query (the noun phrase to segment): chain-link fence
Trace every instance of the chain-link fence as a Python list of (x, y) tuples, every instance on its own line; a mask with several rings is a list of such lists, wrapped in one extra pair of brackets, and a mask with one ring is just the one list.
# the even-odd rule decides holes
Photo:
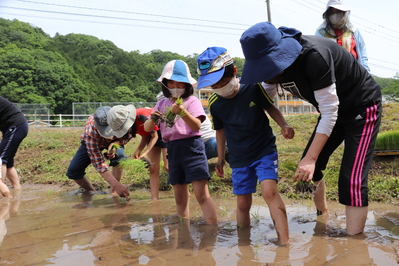
[(84, 126), (86, 121), (89, 116), (95, 112), (95, 110), (102, 106), (106, 106), (125, 105), (133, 104), (136, 108), (149, 107), (154, 107), (157, 102), (80, 102), (78, 103), (73, 103), (72, 107), (73, 113), (71, 114), (50, 114), (50, 104), (30, 104), (14, 103), (21, 111), (27, 119), (30, 126), (39, 127), (67, 127)]
[(72, 124), (73, 126), (82, 124), (82, 121), (86, 121), (87, 117), (92, 114), (100, 107), (104, 106), (108, 106), (112, 107), (116, 105), (127, 105), (131, 104), (135, 106), (136, 109), (146, 107), (154, 107), (156, 103), (157, 102), (75, 102), (72, 106)]
[(28, 121), (29, 124), (36, 124), (51, 125), (50, 106), (50, 104), (44, 104), (46, 103), (38, 104), (30, 104), (14, 103), (21, 111), (26, 117)]

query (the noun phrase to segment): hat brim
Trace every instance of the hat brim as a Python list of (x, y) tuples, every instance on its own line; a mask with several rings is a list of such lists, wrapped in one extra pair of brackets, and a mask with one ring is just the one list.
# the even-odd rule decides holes
[(223, 68), (218, 71), (201, 76), (198, 77), (198, 84), (197, 89), (201, 89), (202, 88), (211, 86), (215, 84), (220, 81), (220, 80), (223, 76), (225, 71), (225, 68)]
[(334, 5), (334, 4), (329, 6), (328, 7), (324, 13), (322, 15), (323, 18), (325, 18), (327, 14), (328, 9), (330, 8), (334, 8), (341, 11), (346, 12), (350, 11), (350, 9), (345, 6), (341, 4)]
[(276, 76), (291, 65), (292, 65), (299, 55), (302, 49), (302, 47), (296, 39), (288, 37), (290, 38), (282, 38), (278, 46), (274, 50), (269, 53), (255, 59), (247, 60), (245, 61), (240, 82), (242, 84), (251, 84), (269, 80)]
[[(172, 80), (179, 82), (187, 83), (191, 84), (194, 88), (196, 88), (198, 83), (197, 82), (196, 80), (192, 78), (182, 77), (180, 78), (173, 78)], [(170, 78), (169, 78), (163, 75), (164, 76), (160, 76), (156, 81), (159, 83), (162, 83), (162, 81), (164, 78), (168, 79), (172, 79)]]
[(122, 128), (118, 130), (112, 130), (114, 135), (118, 138), (122, 138), (128, 131), (131, 128), (135, 121), (136, 117), (136, 108), (132, 105), (128, 105), (128, 110), (130, 114)]
[(112, 128), (108, 126), (101, 126), (97, 124), (96, 125), (96, 126), (101, 136), (107, 138), (113, 137), (114, 135)]

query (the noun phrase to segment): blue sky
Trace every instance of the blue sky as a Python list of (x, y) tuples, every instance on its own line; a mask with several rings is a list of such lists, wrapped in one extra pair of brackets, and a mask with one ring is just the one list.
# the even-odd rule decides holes
[[(228, 49), (233, 56), (243, 57), (239, 40), (242, 33), (253, 24), (268, 20), (265, 0), (204, 0), (200, 1), (178, 0), (111, 0), (0, 0), (0, 17), (7, 19), (17, 19), (41, 28), (52, 37), (57, 33), (64, 35), (71, 33), (80, 33), (94, 36), (104, 40), (109, 40), (125, 51), (139, 50), (143, 54), (155, 49), (174, 52), (183, 55), (199, 54), (209, 46), (222, 46)], [(399, 1), (347, 0), (343, 2), (351, 9), (351, 22), (360, 29), (367, 46), (371, 73), (380, 77), (392, 77), (399, 72), (399, 29), (393, 26), (399, 25), (399, 17), (396, 13), (399, 8)], [(277, 26), (287, 26), (297, 28), (305, 34), (313, 35), (316, 29), (322, 22), (322, 14), (325, 10), (327, 1), (317, 0), (270, 0), (272, 23)]]

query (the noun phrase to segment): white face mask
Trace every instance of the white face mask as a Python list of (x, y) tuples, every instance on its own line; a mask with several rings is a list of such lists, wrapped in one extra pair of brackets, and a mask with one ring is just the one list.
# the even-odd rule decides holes
[(212, 91), (219, 95), (220, 96), (224, 97), (228, 97), (232, 95), (233, 94), (235, 89), (237, 85), (237, 79), (238, 78), (234, 77), (230, 80), (231, 81), (224, 86), (220, 88), (214, 89), (212, 87)]
[(185, 93), (185, 88), (168, 88), (169, 92), (171, 93), (172, 97), (177, 98)]
[(339, 29), (340, 29), (345, 25), (346, 19), (345, 13), (341, 12), (340, 13), (336, 13), (331, 15), (328, 17), (330, 22), (334, 28)]

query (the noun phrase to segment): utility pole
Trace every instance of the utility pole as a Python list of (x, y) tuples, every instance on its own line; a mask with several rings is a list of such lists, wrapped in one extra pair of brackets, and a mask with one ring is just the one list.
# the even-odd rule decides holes
[(267, 8), (268, 21), (271, 22), (272, 22), (271, 19), (270, 3), (270, 0), (265, 0)]

